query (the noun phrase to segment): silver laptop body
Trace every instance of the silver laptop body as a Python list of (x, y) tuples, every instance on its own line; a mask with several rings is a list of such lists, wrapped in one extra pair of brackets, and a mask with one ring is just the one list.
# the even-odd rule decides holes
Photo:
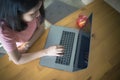
[[(53, 68), (63, 70), (72, 72), (75, 71), (83, 69), (87, 67), (88, 65), (88, 60), (85, 60), (85, 54), (87, 54), (87, 58), (88, 58), (89, 50), (90, 41), (90, 37), (91, 33), (89, 34), (83, 30), (80, 30), (73, 28), (64, 27), (52, 25), (49, 31), (47, 39), (45, 46), (45, 48), (48, 48), (50, 46), (57, 45), (61, 45), (61, 39), (63, 36), (63, 32), (70, 32), (68, 33), (72, 35), (68, 37), (68, 41), (64, 42), (67, 44), (63, 45), (65, 47), (72, 47), (70, 48), (71, 54), (67, 59), (69, 60), (66, 62), (63, 61), (65, 60), (61, 60), (64, 62), (62, 62), (57, 58), (61, 58), (59, 57), (49, 57), (47, 56), (40, 58), (40, 65), (43, 65), (44, 66)], [(74, 36), (72, 40), (72, 42), (69, 38), (72, 36)], [(70, 46), (67, 45), (68, 42), (72, 43), (71, 44)], [(91, 19), (92, 15), (91, 13), (90, 17)], [(66, 51), (66, 48), (65, 49)]]

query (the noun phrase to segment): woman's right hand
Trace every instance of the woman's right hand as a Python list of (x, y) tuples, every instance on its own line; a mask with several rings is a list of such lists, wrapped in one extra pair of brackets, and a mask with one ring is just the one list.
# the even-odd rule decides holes
[(59, 45), (60, 46), (52, 46), (46, 49), (45, 50), (46, 53), (45, 56), (63, 56), (64, 51), (64, 47)]

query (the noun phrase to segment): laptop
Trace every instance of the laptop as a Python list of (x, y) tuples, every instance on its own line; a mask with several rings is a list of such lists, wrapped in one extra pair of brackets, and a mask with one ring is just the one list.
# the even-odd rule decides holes
[(63, 56), (52, 56), (48, 57), (50, 56), (41, 57), (40, 60), (40, 65), (48, 67), (57, 69), (66, 71), (70, 71), (71, 72), (81, 70), (87, 68), (89, 60), (88, 58), (89, 58), (90, 41), (91, 37), (92, 21), (92, 16), (93, 14), (91, 13), (87, 20), (85, 25), (82, 29), (78, 30), (79, 29), (65, 27), (52, 25), (49, 31), (49, 33), (46, 41), (45, 48), (48, 48), (49, 46), (58, 45), (63, 45), (65, 50)]

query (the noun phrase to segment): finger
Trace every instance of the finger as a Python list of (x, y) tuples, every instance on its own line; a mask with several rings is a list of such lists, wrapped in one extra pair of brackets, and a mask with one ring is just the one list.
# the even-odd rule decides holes
[(24, 48), (27, 44), (27, 42), (22, 44), (18, 47), (20, 47)]
[(65, 54), (63, 53), (56, 53), (60, 56), (63, 56)]
[(29, 47), (25, 46), (25, 48), (23, 49), (28, 50)]
[(57, 50), (57, 53), (64, 53), (64, 50)]
[(58, 54), (55, 56), (62, 56), (64, 55)]
[(65, 48), (63, 46), (59, 45), (55, 47), (58, 49), (61, 48)]
[(59, 52), (64, 52), (64, 48), (57, 48), (56, 51)]

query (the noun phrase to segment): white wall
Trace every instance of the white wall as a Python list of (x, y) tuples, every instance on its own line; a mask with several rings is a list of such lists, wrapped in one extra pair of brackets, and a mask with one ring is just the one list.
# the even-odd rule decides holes
[(80, 0), (86, 5), (87, 5), (95, 0)]

